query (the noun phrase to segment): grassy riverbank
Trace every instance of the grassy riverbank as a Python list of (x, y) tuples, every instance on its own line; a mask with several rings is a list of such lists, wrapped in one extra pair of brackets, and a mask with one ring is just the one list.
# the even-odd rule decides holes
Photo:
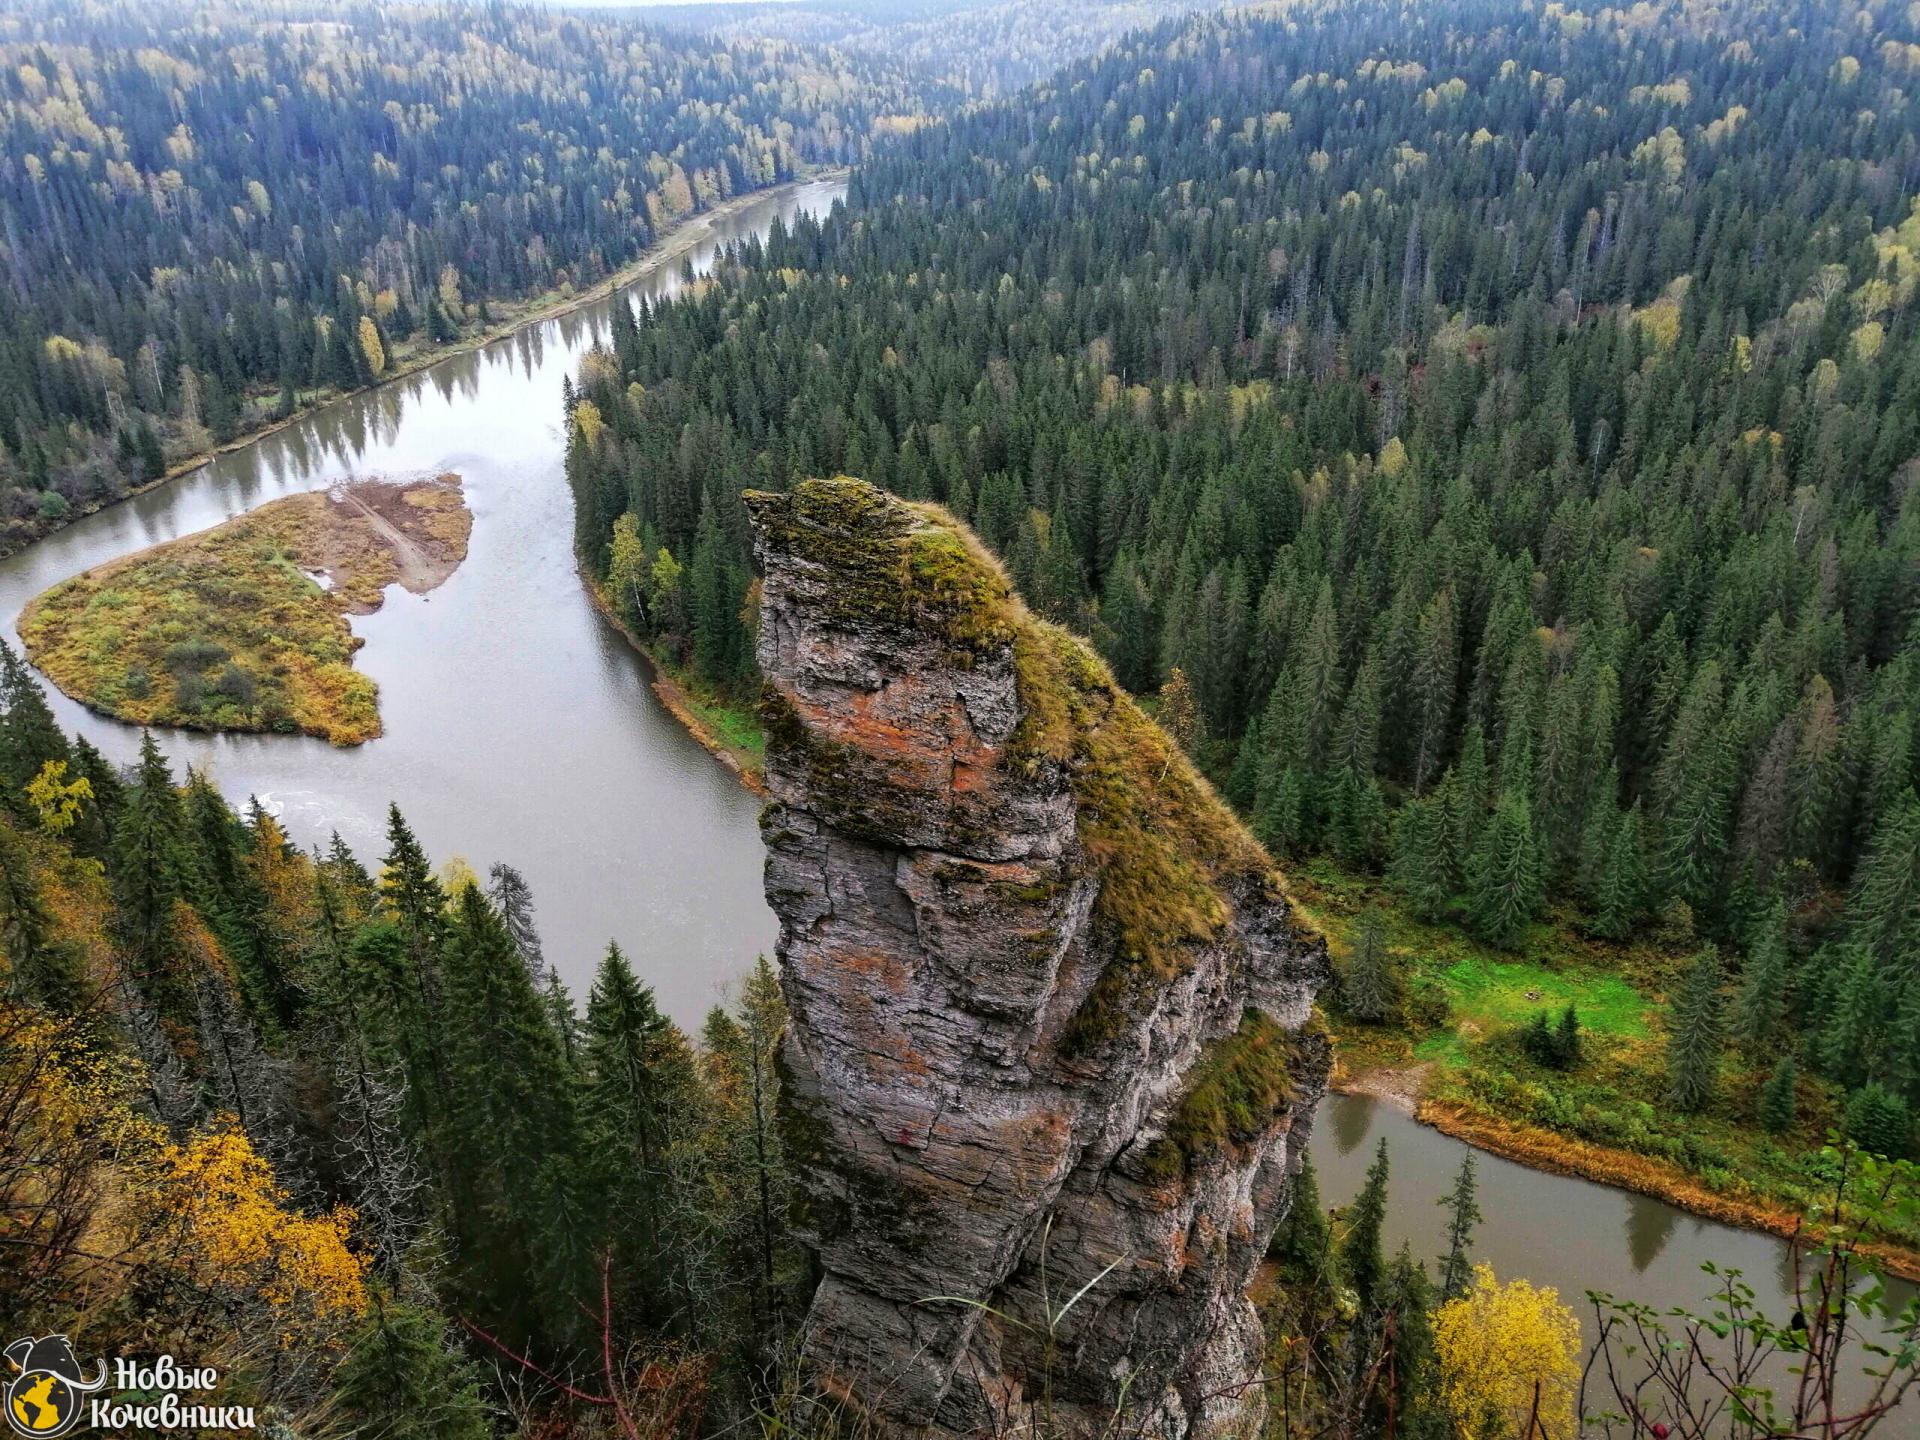
[(219, 455), (235, 452), (302, 421), (328, 405), (362, 395), (508, 337), (526, 327), (554, 319), (603, 300), (690, 252), (721, 222), (780, 192), (846, 175), (845, 168), (827, 168), (781, 184), (741, 194), (685, 218), (631, 262), (588, 288), (553, 290), (515, 300), (489, 300), (490, 320), (472, 325), (459, 340), (437, 345), (420, 333), (391, 341), (384, 371), (372, 384), (347, 391), (329, 387), (299, 391), (292, 410), (281, 411), (281, 392), (266, 387), (239, 397), (240, 417), (234, 436), (169, 459), (163, 474), (112, 495), (67, 508), (61, 515), (41, 515), (0, 523), (0, 560), (87, 516), (157, 488), (198, 469)]
[(581, 579), (595, 608), (647, 661), (654, 674), (651, 688), (662, 705), (698, 743), (729, 769), (755, 794), (764, 794), (765, 735), (755, 708), (732, 697), (722, 695), (655, 645), (650, 645), (623, 622), (603, 589), (583, 572)]
[[(1660, 1198), (1693, 1213), (1786, 1236), (1831, 1188), (1817, 1158), (1829, 1132), (1841, 1124), (1841, 1095), (1819, 1078), (1802, 1075), (1794, 1124), (1775, 1136), (1760, 1125), (1755, 1107), (1768, 1070), (1725, 1054), (1712, 1100), (1696, 1114), (1680, 1113), (1668, 1100), (1665, 1004), (1698, 945), (1690, 937), (1653, 935), (1622, 946), (1587, 938), (1562, 914), (1534, 927), (1520, 953), (1498, 952), (1451, 926), (1424, 924), (1395, 907), (1382, 882), (1317, 858), (1288, 865), (1289, 891), (1328, 938), (1338, 964), (1350, 954), (1363, 912), (1376, 908), (1401, 985), (1398, 1015), (1382, 1025), (1338, 1018), (1340, 1086), (1403, 1101), (1427, 1124), (1533, 1168), (1591, 1179)], [(1567, 1071), (1540, 1064), (1521, 1045), (1521, 1030), (1539, 1014), (1555, 1021), (1570, 1003), (1580, 1018), (1581, 1056)], [(1920, 1231), (1889, 1236), (1884, 1258), (1899, 1273), (1920, 1278)]]
[(455, 475), (401, 485), (371, 481), (283, 498), (207, 530), (121, 558), (55, 585), (28, 604), (18, 624), (30, 658), (64, 693), (99, 712), (130, 723), (211, 730), (304, 733), (347, 746), (380, 734), (376, 685), (351, 665), (360, 643), (345, 617), (377, 610), (390, 583), (421, 594), (442, 583), (465, 557), (472, 522)]

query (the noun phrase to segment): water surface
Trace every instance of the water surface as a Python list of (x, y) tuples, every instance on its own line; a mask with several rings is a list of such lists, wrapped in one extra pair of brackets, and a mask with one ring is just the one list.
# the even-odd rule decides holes
[[(1704, 1260), (1741, 1273), (1762, 1313), (1781, 1323), (1795, 1311), (1790, 1248), (1774, 1236), (1697, 1217), (1651, 1197), (1532, 1169), (1476, 1150), (1478, 1205), (1484, 1216), (1472, 1248), (1473, 1259), (1490, 1264), (1501, 1280), (1519, 1277), (1554, 1288), (1579, 1318), (1587, 1341), (1598, 1331), (1594, 1310), (1584, 1297), (1591, 1290), (1646, 1304), (1664, 1312), (1678, 1306), (1710, 1314), (1712, 1279), (1699, 1270)], [(1405, 1242), (1435, 1276), (1445, 1251), (1447, 1215), (1441, 1205), (1469, 1148), (1388, 1104), (1366, 1096), (1333, 1094), (1317, 1110), (1310, 1147), (1324, 1206), (1345, 1206), (1357, 1195), (1383, 1137), (1389, 1148), (1389, 1203), (1385, 1240), (1390, 1254)], [(1895, 1300), (1903, 1304), (1913, 1287), (1895, 1283)]]
[[(588, 603), (572, 563), (572, 499), (564, 481), (560, 386), (589, 346), (606, 335), (610, 305), (601, 301), (375, 390), (344, 399), (157, 489), (80, 521), (0, 563), (0, 612), (12, 640), (19, 609), (43, 588), (103, 561), (213, 525), (275, 498), (353, 477), (460, 473), (475, 520), (468, 558), (445, 585), (423, 597), (392, 587), (380, 612), (351, 621), (367, 642), (356, 663), (379, 684), (384, 736), (348, 751), (306, 737), (162, 734), (175, 766), (206, 766), (229, 797), (260, 796), (302, 845), (323, 842), (335, 829), (370, 866), (383, 854), (386, 806), (397, 800), (435, 861), (458, 855), (482, 872), (496, 860), (517, 865), (532, 885), (548, 955), (580, 996), (609, 939), (617, 939), (673, 1017), (693, 1025), (778, 933), (762, 892), (756, 800), (651, 700), (646, 665)], [(804, 211), (823, 212), (846, 191), (842, 180), (787, 187), (707, 226), (688, 258), (697, 272), (725, 245)], [(58, 720), (122, 762), (135, 756), (139, 733), (51, 692)], [(657, 297), (681, 288), (678, 258), (625, 292)]]

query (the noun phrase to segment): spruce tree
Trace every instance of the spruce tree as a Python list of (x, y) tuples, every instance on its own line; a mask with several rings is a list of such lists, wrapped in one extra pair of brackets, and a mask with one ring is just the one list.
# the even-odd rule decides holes
[(1831, 1012), (1819, 1032), (1817, 1056), (1821, 1069), (1847, 1086), (1859, 1086), (1872, 1076), (1884, 1053), (1885, 1029), (1891, 1007), (1881, 965), (1873, 950), (1864, 943), (1851, 942), (1820, 952), (1835, 985)]
[(1781, 1054), (1758, 1095), (1757, 1120), (1769, 1134), (1778, 1135), (1792, 1129), (1797, 1117), (1797, 1096), (1798, 1068), (1791, 1054)]
[(1874, 828), (1872, 840), (1856, 874), (1847, 905), (1848, 934), (1890, 961), (1912, 945), (1920, 915), (1920, 798), (1908, 788)]
[(1454, 1432), (1440, 1393), (1438, 1355), (1432, 1317), (1438, 1296), (1422, 1265), (1414, 1259), (1409, 1246), (1404, 1243), (1388, 1267), (1369, 1328), (1381, 1350), (1376, 1385), (1368, 1407), (1369, 1433), (1395, 1436), (1399, 1440), (1446, 1440)]
[(1565, 1071), (1576, 1069), (1581, 1061), (1584, 1049), (1581, 1028), (1575, 1004), (1569, 1003), (1562, 1013), (1554, 1032), (1553, 1051), (1555, 1068)]
[(1845, 1111), (1844, 1126), (1846, 1137), (1869, 1153), (1892, 1159), (1905, 1159), (1911, 1149), (1912, 1115), (1906, 1101), (1878, 1081), (1873, 1081), (1855, 1090), (1848, 1098)]
[(1786, 902), (1777, 898), (1757, 928), (1742, 968), (1741, 983), (1730, 1017), (1730, 1034), (1751, 1058), (1763, 1058), (1780, 1026), (1787, 1010), (1788, 962), (1786, 939)]
[(1267, 1256), (1279, 1266), (1290, 1287), (1304, 1287), (1319, 1292), (1330, 1303), (1338, 1282), (1337, 1259), (1331, 1226), (1320, 1199), (1315, 1168), (1310, 1155), (1304, 1158), (1300, 1172), (1295, 1177), (1286, 1214), (1270, 1243)]
[(1464, 1146), (1461, 1166), (1457, 1172), (1452, 1190), (1438, 1202), (1447, 1211), (1446, 1250), (1439, 1260), (1439, 1273), (1436, 1287), (1438, 1296), (1443, 1302), (1465, 1294), (1471, 1283), (1472, 1273), (1471, 1245), (1474, 1228), (1485, 1218), (1477, 1205), (1477, 1167), (1472, 1149)]
[(544, 985), (547, 972), (542, 946), (533, 915), (533, 901), (531, 888), (517, 868), (503, 862), (498, 862), (490, 867), (488, 897), (497, 909), (536, 986)]
[(1440, 796), (1429, 796), (1408, 801), (1399, 812), (1394, 828), (1393, 862), (1389, 872), (1389, 882), (1416, 916), (1429, 921), (1441, 918), (1453, 894), (1446, 819)]
[(49, 763), (71, 759), (67, 741), (55, 722), (39, 685), (15, 650), (0, 636), (0, 792), (20, 790)]
[(1384, 919), (1378, 906), (1369, 906), (1361, 916), (1350, 955), (1340, 974), (1341, 1007), (1353, 1018), (1368, 1022), (1380, 1022), (1392, 1015), (1397, 999), (1398, 986), (1387, 944)]
[(1355, 1292), (1363, 1315), (1372, 1310), (1386, 1276), (1386, 1262), (1383, 1237), (1388, 1195), (1389, 1161), (1387, 1142), (1383, 1135), (1359, 1195), (1345, 1213), (1346, 1229), (1339, 1248), (1340, 1269)]
[(494, 1430), (480, 1391), (479, 1376), (450, 1341), (445, 1324), (433, 1311), (406, 1304), (375, 1288), (367, 1315), (334, 1375), (330, 1407), (350, 1433), (378, 1435), (384, 1440), (488, 1440)]
[(582, 1108), (585, 1148), (606, 1218), (624, 1303), (654, 1312), (647, 1317), (656, 1323), (693, 1297), (677, 1293), (666, 1283), (671, 1267), (664, 1237), (669, 1129), (690, 1077), (674, 1070), (683, 1048), (669, 1043), (670, 1022), (659, 1012), (650, 989), (638, 982), (619, 946), (610, 944), (588, 995), (582, 1044), (585, 1085)]
[(1612, 828), (1594, 899), (1592, 929), (1605, 938), (1621, 941), (1629, 939), (1645, 911), (1645, 886), (1643, 844), (1640, 811), (1637, 804)]
[(1516, 794), (1502, 795), (1473, 855), (1469, 870), (1468, 914), (1474, 931), (1494, 945), (1511, 950), (1522, 942), (1545, 897), (1540, 859), (1526, 802)]
[(192, 1007), (187, 978), (174, 973), (176, 905), (195, 889), (184, 811), (169, 768), (150, 732), (143, 732), (135, 774), (116, 824), (109, 870), (114, 892), (116, 924), (132, 970), (143, 989), (166, 1019), (183, 1026), (191, 1023)]
[(1715, 1094), (1720, 1057), (1721, 1031), (1719, 990), (1722, 978), (1722, 966), (1718, 950), (1710, 946), (1698, 952), (1683, 979), (1679, 995), (1668, 1009), (1668, 1100), (1684, 1113), (1693, 1113), (1708, 1104)]
[[(577, 1098), (560, 1045), (506, 926), (475, 885), (467, 884), (455, 899), (444, 948), (450, 1187), (462, 1288), (485, 1312), (504, 1317), (510, 1332), (524, 1340), (541, 1333), (558, 1340), (578, 1323), (574, 1303), (585, 1297), (587, 1256), (561, 1220), (570, 1209), (577, 1152)], [(541, 1276), (542, 1285), (528, 1286), (527, 1276)]]

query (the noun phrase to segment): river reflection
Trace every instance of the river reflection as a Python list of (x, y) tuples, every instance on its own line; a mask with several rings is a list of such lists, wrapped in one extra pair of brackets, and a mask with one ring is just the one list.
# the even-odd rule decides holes
[[(1589, 1290), (1637, 1301), (1663, 1312), (1679, 1306), (1705, 1311), (1714, 1281), (1699, 1268), (1706, 1261), (1741, 1273), (1762, 1313), (1782, 1322), (1794, 1312), (1790, 1247), (1772, 1236), (1693, 1216), (1655, 1199), (1529, 1168), (1477, 1151), (1478, 1205), (1485, 1217), (1476, 1234), (1472, 1253), (1504, 1279), (1519, 1277), (1555, 1288), (1580, 1319), (1589, 1340), (1596, 1328)], [(1433, 1275), (1445, 1247), (1446, 1212), (1440, 1207), (1469, 1148), (1388, 1105), (1365, 1096), (1329, 1095), (1316, 1116), (1310, 1149), (1324, 1205), (1345, 1206), (1358, 1194), (1381, 1137), (1389, 1144), (1390, 1172), (1386, 1244), (1390, 1253), (1405, 1242)], [(1894, 1282), (1895, 1304), (1904, 1304), (1914, 1288)]]
[[(608, 325), (609, 305), (600, 302), (373, 391), (328, 406), (171, 484), (85, 519), (0, 564), (0, 612), (11, 635), (21, 605), (43, 588), (93, 565), (214, 524), (269, 500), (357, 475), (401, 478), (450, 470), (462, 474), (475, 521), (468, 560), (443, 587), (424, 597), (392, 589), (381, 612), (352, 622), (367, 641), (357, 663), (380, 684), (385, 736), (351, 751), (298, 737), (164, 735), (175, 766), (206, 766), (229, 796), (260, 795), (300, 843), (322, 842), (335, 829), (370, 864), (383, 853), (386, 806), (396, 800), (436, 860), (461, 855), (482, 872), (495, 860), (518, 865), (531, 883), (548, 954), (580, 995), (609, 939), (617, 939), (670, 1015), (691, 1027), (776, 937), (776, 924), (762, 897), (756, 801), (651, 701), (644, 664), (589, 606), (572, 564), (572, 500), (564, 482), (560, 384)], [(701, 271), (721, 247), (804, 211), (823, 212), (845, 192), (838, 180), (788, 188), (709, 226), (688, 259)], [(52, 694), (58, 719), (122, 762), (134, 757), (138, 734)], [(681, 288), (678, 259), (628, 291), (657, 298)]]

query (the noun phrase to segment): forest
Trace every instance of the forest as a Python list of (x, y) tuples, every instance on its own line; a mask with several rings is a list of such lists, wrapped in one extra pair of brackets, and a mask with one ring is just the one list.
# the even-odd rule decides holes
[(922, 86), (931, 112), (941, 115), (966, 102), (1004, 99), (1131, 32), (1205, 7), (1192, 0), (1010, 0), (978, 5), (962, 0), (820, 0), (780, 0), (760, 5), (731, 0), (718, 4), (648, 4), (647, 22), (727, 39), (772, 36), (811, 46), (823, 46), (877, 62), (897, 64)]
[(1686, 6), (1589, 13), (1476, 0), (1444, 6), (1338, 5), (1198, 18), (1134, 38), (1002, 107), (983, 107), (885, 148), (857, 171), (846, 208), (740, 251), (709, 288), (620, 324), (569, 400), (580, 551), (638, 628), (714, 686), (754, 694), (742, 490), (846, 471), (949, 506), (997, 551), (1036, 610), (1094, 638), (1124, 684), (1148, 697), (1272, 849), (1349, 914), (1348, 1018), (1446, 1030), (1446, 1002), (1404, 956), (1466, 935), (1486, 955), (1576, 949), (1664, 994), (1664, 1032), (1598, 1079), (1536, 1040), (1484, 1066), (1457, 1100), (1676, 1165), (1717, 1189), (1795, 1208), (1819, 1187), (1796, 1161), (1829, 1125), (1905, 1154), (1920, 1093), (1920, 799), (1914, 791), (1920, 424), (1920, 141), (1909, 104), (1920, 44), (1905, 7)]
[[(0, 17), (0, 553), (208, 451), (610, 280), (688, 216), (821, 167), (853, 166), (846, 203), (737, 247), (672, 300), (626, 306), (554, 405), (585, 580), (707, 713), (752, 739), (759, 593), (742, 493), (854, 474), (970, 525), (1035, 614), (1085, 637), (1267, 846), (1305, 923), (1330, 934), (1337, 974), (1322, 994), (1346, 1065), (1432, 1071), (1431, 1117), (1556, 1165), (1575, 1146), (1633, 1168), (1606, 1177), (1791, 1233), (1790, 1316), (1762, 1314), (1737, 1272), (1710, 1270), (1693, 1312), (1556, 1293), (1485, 1267), (1472, 1152), (1446, 1196), (1442, 1253), (1392, 1246), (1385, 1143), (1352, 1202), (1330, 1212), (1305, 1167), (1254, 1289), (1268, 1345), (1248, 1360), (1272, 1440), (1513, 1440), (1895, 1435), (1920, 1375), (1920, 1305), (1879, 1277), (1919, 1255), (1920, 503), (1920, 11), (1904, 0), (1671, 0), (1589, 11), (1555, 0), (1314, 0), (1200, 15), (1178, 0), (1086, 7), (860, 1), (635, 16), (489, 5), (251, 0), (191, 11), (118, 0), (24, 0)], [(803, 1173), (819, 1142), (785, 1101), (786, 998), (766, 957), (695, 1027), (672, 1020), (614, 941), (570, 994), (514, 856), (429, 856), (395, 795), (379, 854), (295, 843), (270, 806), (178, 766), (152, 734), (126, 768), (59, 727), (33, 671), (0, 636), (0, 1339), (68, 1330), (93, 1354), (170, 1355), (218, 1370), (205, 1400), (248, 1407), (278, 1437), (868, 1437), (875, 1427), (799, 1361), (816, 1275)], [(1259, 1062), (1270, 1032), (1252, 1009), (1179, 1107), (1178, 1123), (1238, 1145), (1285, 1084)], [(1120, 1379), (1111, 1435), (1135, 1434)], [(1038, 1408), (1020, 1434), (1063, 1440)]]
[(268, 0), (210, 11), (159, 5), (31, 0), (0, 15), (0, 490), (0, 551), (327, 394), (357, 389), (434, 350), (480, 335), (530, 300), (567, 298), (622, 270), (684, 216), (813, 167), (857, 159), (882, 117), (917, 114), (917, 93), (889, 63), (765, 39), (728, 43), (530, 8), (353, 4), (325, 8)]

